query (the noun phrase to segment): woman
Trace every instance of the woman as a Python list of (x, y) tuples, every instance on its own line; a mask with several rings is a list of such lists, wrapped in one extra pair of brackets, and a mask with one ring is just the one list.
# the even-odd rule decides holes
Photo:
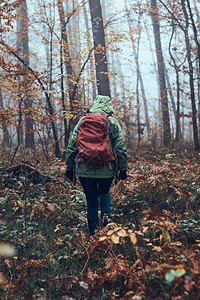
[[(85, 117), (81, 118), (74, 129), (67, 148), (66, 163), (66, 177), (73, 181), (74, 179), (74, 169), (78, 177), (85, 193), (87, 204), (87, 216), (90, 235), (93, 235), (99, 223), (98, 214), (98, 200), (100, 201), (101, 215), (102, 222), (105, 227), (110, 220), (110, 196), (109, 191), (114, 177), (119, 169), (119, 179), (124, 181), (127, 177), (127, 152), (123, 135), (122, 130), (117, 120), (112, 115), (114, 111), (112, 107), (110, 97), (98, 95), (95, 99), (89, 114), (90, 117), (108, 119), (109, 131), (104, 133), (105, 139), (107, 134), (108, 138), (110, 161), (107, 155), (104, 162), (104, 154), (101, 155), (101, 163), (92, 162), (93, 156), (92, 151), (88, 158), (90, 160), (83, 160), (85, 159), (83, 151), (80, 151), (80, 135), (87, 134), (87, 127), (85, 124), (84, 133), (81, 132), (84, 123)], [(87, 142), (91, 141), (89, 148), (94, 148), (94, 152), (98, 150), (98, 146), (95, 140), (98, 140), (99, 129), (97, 130), (96, 137), (91, 140), (88, 134), (82, 143), (83, 149), (86, 146)], [(94, 147), (93, 146), (92, 141), (94, 141)]]

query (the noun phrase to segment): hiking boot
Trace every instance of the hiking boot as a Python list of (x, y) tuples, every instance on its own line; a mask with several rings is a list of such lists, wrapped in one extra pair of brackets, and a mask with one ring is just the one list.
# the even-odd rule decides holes
[(102, 219), (102, 223), (104, 227), (108, 225), (107, 224), (111, 222), (110, 216), (106, 215), (106, 213), (105, 213)]

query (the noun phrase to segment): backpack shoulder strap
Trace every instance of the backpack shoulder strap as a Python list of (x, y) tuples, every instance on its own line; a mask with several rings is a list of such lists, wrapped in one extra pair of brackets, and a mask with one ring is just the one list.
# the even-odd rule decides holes
[(114, 153), (116, 166), (116, 171), (115, 184), (117, 184), (118, 180), (118, 168), (119, 170), (118, 164), (118, 160), (116, 151), (114, 143), (114, 139), (113, 128), (112, 123), (108, 115), (109, 132), (111, 144), (113, 153)]

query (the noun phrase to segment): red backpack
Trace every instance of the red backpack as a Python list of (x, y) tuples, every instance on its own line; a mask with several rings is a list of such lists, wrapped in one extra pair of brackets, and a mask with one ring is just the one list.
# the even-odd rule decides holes
[(110, 151), (109, 138), (110, 133), (109, 128), (109, 121), (108, 116), (102, 113), (90, 113), (84, 117), (81, 121), (79, 129), (76, 143), (78, 150), (78, 162), (82, 162), (86, 164), (99, 165), (112, 161), (115, 161), (115, 157), (114, 152)]

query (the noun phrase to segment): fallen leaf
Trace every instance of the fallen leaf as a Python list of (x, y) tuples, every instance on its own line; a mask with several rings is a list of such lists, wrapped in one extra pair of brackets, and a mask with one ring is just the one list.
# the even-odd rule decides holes
[(119, 236), (118, 236), (114, 234), (114, 235), (111, 236), (111, 240), (112, 240), (114, 244), (119, 244)]
[(3, 273), (0, 272), (0, 288), (6, 288), (8, 284), (8, 283), (5, 278), (3, 274)]
[(121, 228), (122, 227), (117, 227), (113, 229), (108, 231), (107, 234), (109, 236), (116, 232), (117, 230), (118, 232)]
[(144, 226), (142, 230), (144, 234), (148, 229), (150, 227), (145, 226)]
[(195, 282), (193, 281), (191, 280), (193, 279), (187, 278), (186, 278), (184, 283), (184, 287), (187, 291), (191, 291), (194, 286), (195, 286)]
[(99, 241), (103, 241), (109, 238), (105, 236), (103, 236), (99, 238)]
[(122, 229), (118, 231), (117, 234), (118, 235), (121, 237), (124, 237), (128, 236), (127, 232), (123, 229)]
[(137, 241), (136, 234), (134, 233), (129, 233), (129, 236), (131, 240), (131, 242), (135, 245)]
[(153, 246), (152, 250), (154, 251), (161, 252), (162, 250), (162, 248), (158, 246)]
[(89, 287), (87, 283), (83, 281), (81, 281), (80, 280), (79, 285), (86, 290), (88, 290)]

